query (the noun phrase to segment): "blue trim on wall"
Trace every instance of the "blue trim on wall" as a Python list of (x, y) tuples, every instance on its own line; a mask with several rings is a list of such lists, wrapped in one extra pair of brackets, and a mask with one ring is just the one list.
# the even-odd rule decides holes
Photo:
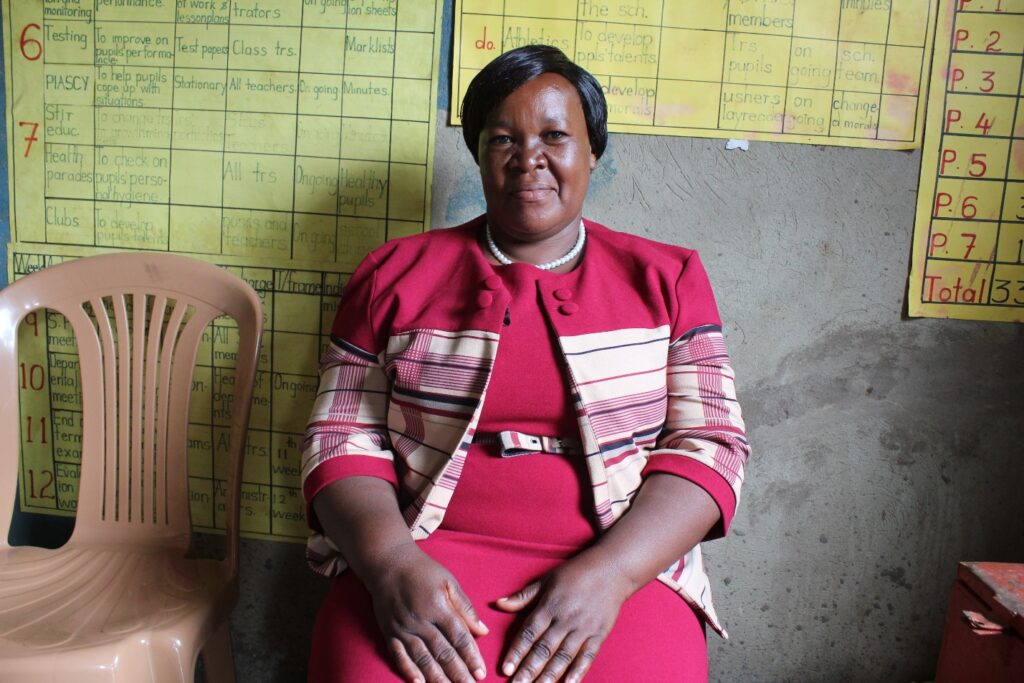
[[(6, 118), (6, 86), (0, 89), (0, 111), (4, 112), (3, 120), (0, 124), (0, 174), (0, 264), (2, 268), (0, 274), (0, 286), (5, 286), (7, 282), (7, 250), (10, 239), (9, 202), (8, 168)], [(0, 72), (6, 76), (5, 52), (2, 32), (0, 32)]]

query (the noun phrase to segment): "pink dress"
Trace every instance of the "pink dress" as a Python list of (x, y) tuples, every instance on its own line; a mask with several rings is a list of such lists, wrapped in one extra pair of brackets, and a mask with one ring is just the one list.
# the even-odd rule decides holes
[[(488, 670), (488, 680), (509, 680), (499, 672), (507, 646), (527, 612), (510, 614), (494, 608), (495, 601), (524, 587), (592, 543), (597, 535), (583, 456), (537, 453), (502, 458), (498, 446), (474, 443), (442, 524), (420, 547), (452, 572), (491, 632), (477, 641)], [(557, 340), (538, 301), (537, 279), (561, 278), (567, 286), (574, 283), (579, 271), (556, 275), (522, 264), (495, 268), (512, 297), (477, 433), (488, 434), (511, 430), (540, 435), (580, 438), (567, 381), (555, 350)], [(707, 661), (704, 623), (678, 595), (655, 579), (624, 603), (615, 626), (586, 677), (586, 681), (707, 681)], [(350, 570), (336, 578), (315, 623), (308, 680), (315, 682), (401, 681), (389, 664), (368, 593)]]

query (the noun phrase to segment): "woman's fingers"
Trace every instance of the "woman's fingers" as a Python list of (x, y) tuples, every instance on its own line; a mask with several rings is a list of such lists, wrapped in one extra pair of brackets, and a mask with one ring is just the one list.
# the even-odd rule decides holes
[[(414, 636), (409, 636), (404, 639), (394, 638), (390, 639), (389, 644), (394, 660), (400, 672), (408, 683), (451, 683), (451, 681), (434, 657), (430, 650), (423, 640)], [(461, 679), (454, 679), (460, 683)]]
[(389, 571), (372, 576), (368, 584), (372, 595), (378, 623), (387, 640), (396, 668), (407, 681), (419, 680), (423, 683), (471, 683), (486, 676), (486, 667), (476, 643), (475, 636), (487, 634), (487, 627), (481, 622), (473, 606), (452, 575), (441, 565), (412, 545), (401, 550), (392, 557)]
[(460, 677), (464, 671), (471, 674), (471, 679), (483, 680), (486, 676), (486, 667), (471, 629), (477, 625), (483, 628), (483, 636), (487, 631), (486, 627), (480, 622), (468, 601), (457, 587), (455, 589), (469, 607), (470, 613), (468, 617), (462, 608), (457, 608), (454, 616), (438, 625), (444, 642), (437, 641), (438, 650), (434, 650), (435, 657), (447, 671), (454, 670)]
[(595, 636), (584, 639), (576, 632), (570, 633), (559, 642), (559, 636), (549, 631), (535, 643), (516, 671), (512, 683), (553, 683), (563, 680), (567, 683), (579, 683), (590, 668), (603, 642), (603, 637)]
[[(428, 683), (432, 683), (436, 680), (440, 683), (474, 683), (474, 678), (467, 667), (466, 658), (472, 659), (469, 648), (470, 643), (477, 660), (480, 656), (471, 635), (463, 628), (460, 633), (449, 635), (436, 629), (424, 638), (429, 651), (419, 654), (419, 659), (414, 659), (417, 665), (427, 676)], [(471, 666), (474, 670), (483, 666), (481, 659), (478, 664)]]
[(489, 631), (488, 627), (479, 618), (472, 603), (458, 585), (454, 585), (449, 583), (447, 587), (449, 601), (453, 607), (463, 620), (474, 636), (485, 636)]
[(546, 663), (537, 679), (542, 683), (553, 683), (560, 680), (569, 667), (576, 659), (583, 643), (583, 638), (579, 636), (578, 632), (570, 632), (562, 641), (558, 648)]
[(533, 603), (539, 594), (542, 586), (541, 581), (536, 581), (529, 584), (519, 591), (509, 596), (500, 598), (496, 602), (496, 606), (505, 611), (510, 612), (515, 612), (519, 611)]
[(409, 653), (409, 649), (398, 637), (393, 637), (388, 640), (388, 647), (394, 663), (399, 672), (407, 683), (424, 683), (425, 679), (420, 669), (413, 660)]
[(513, 679), (513, 683), (529, 683), (535, 681), (542, 681), (546, 683), (554, 683), (573, 660), (575, 655), (575, 651), (559, 629), (549, 628), (534, 644), (519, 666)]
[(418, 620), (397, 628), (395, 637), (389, 640), (399, 642), (401, 648), (391, 647), (397, 667), (407, 681), (411, 681), (410, 674), (421, 673), (419, 680), (429, 683), (474, 683), (474, 679), (483, 679), (486, 674), (486, 668), (474, 638), (464, 622), (462, 616), (451, 610), (432, 619)]
[[(541, 652), (553, 653), (561, 639), (560, 637), (553, 645), (554, 634), (548, 635), (549, 630), (552, 624), (543, 610), (536, 610), (526, 621), (513, 640), (502, 666), (502, 671), (507, 677), (515, 674), (520, 668), (520, 664), (532, 653), (538, 658)], [(532, 678), (520, 678), (517, 674), (515, 681), (532, 680)], [(547, 640), (540, 640), (547, 635)], [(538, 652), (534, 653), (535, 648)]]
[(411, 634), (401, 637), (389, 638), (389, 647), (398, 671), (408, 683), (472, 683), (473, 680), (452, 644), (447, 641), (438, 631), (422, 638)]
[(502, 664), (502, 672), (513, 677), (513, 683), (552, 683), (561, 679), (578, 681), (590, 667), (603, 641), (614, 625), (623, 601), (628, 594), (625, 590), (599, 591), (605, 583), (600, 573), (584, 564), (570, 561), (555, 570), (541, 581), (529, 585), (518, 593), (498, 603), (506, 611), (517, 611), (529, 606), (529, 616), (511, 642)]
[(565, 677), (565, 683), (579, 683), (587, 672), (595, 659), (603, 641), (601, 638), (593, 637), (587, 640), (577, 654), (572, 663)]

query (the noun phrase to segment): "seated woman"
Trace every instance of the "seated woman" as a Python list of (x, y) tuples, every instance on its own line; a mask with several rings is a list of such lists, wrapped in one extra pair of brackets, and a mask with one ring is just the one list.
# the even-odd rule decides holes
[(309, 674), (310, 681), (581, 681), (701, 681), (707, 678), (705, 623), (720, 632), (698, 543), (725, 534), (737, 504), (748, 449), (713, 294), (696, 252), (613, 231), (580, 216), (590, 176), (607, 144), (606, 105), (597, 80), (552, 47), (530, 46), (502, 54), (471, 82), (462, 106), (464, 136), (479, 170), (488, 211), (465, 225), (392, 241), (371, 253), (354, 273), (343, 295), (321, 369), (321, 387), (303, 446), (303, 478), (312, 530), (307, 555), (315, 569), (335, 579), (315, 624)]

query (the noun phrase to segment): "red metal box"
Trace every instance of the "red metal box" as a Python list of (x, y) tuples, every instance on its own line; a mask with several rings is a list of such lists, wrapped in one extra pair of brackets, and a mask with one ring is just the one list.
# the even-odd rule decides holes
[(935, 683), (1024, 683), (1024, 564), (984, 563), (964, 563), (959, 564), (958, 577), (952, 588)]

